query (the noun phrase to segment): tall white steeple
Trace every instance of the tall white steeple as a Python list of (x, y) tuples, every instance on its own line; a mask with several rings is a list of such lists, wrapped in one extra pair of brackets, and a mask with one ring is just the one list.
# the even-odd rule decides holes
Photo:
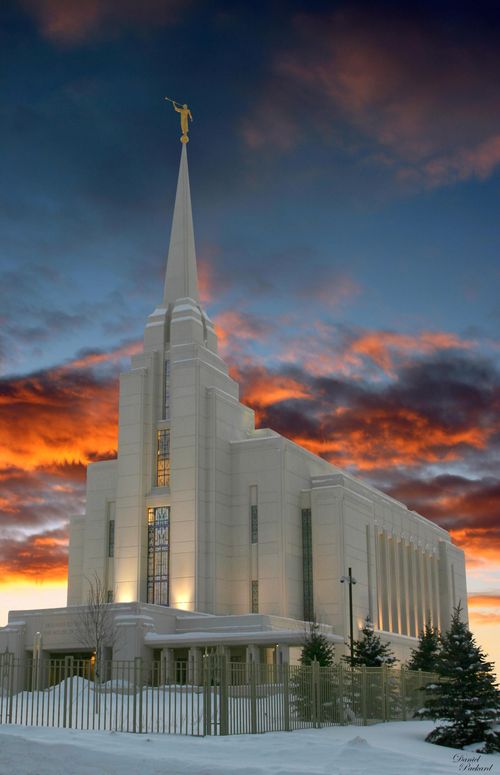
[(169, 247), (163, 300), (165, 305), (173, 303), (181, 298), (190, 298), (198, 302), (199, 300), (196, 259), (194, 235), (187, 156), (186, 143), (183, 143), (182, 148), (175, 203)]

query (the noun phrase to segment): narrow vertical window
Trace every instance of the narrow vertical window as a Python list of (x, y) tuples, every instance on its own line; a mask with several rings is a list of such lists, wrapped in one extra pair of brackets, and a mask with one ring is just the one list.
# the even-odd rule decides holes
[(312, 539), (311, 509), (302, 509), (302, 528), (303, 562), (303, 599), (304, 621), (314, 621), (313, 577)]
[(107, 603), (113, 603), (114, 601), (114, 595), (112, 590), (108, 590), (107, 593)]
[(170, 509), (166, 506), (148, 509), (148, 539), (147, 592), (147, 603), (169, 606), (169, 523)]
[(253, 484), (250, 488), (250, 534), (251, 544), (258, 544), (258, 516), (257, 493), (257, 486)]
[(108, 526), (108, 555), (109, 559), (114, 557), (115, 542), (115, 519), (109, 519)]
[(258, 543), (258, 509), (257, 505), (253, 505), (250, 507), (251, 527), (251, 543), (254, 544)]
[(164, 400), (163, 415), (164, 419), (170, 419), (170, 360), (166, 359), (164, 363)]
[(156, 482), (156, 486), (168, 486), (170, 483), (170, 430), (168, 429), (157, 430), (157, 461)]
[(259, 609), (259, 584), (258, 580), (252, 580), (251, 585), (251, 613), (258, 613)]

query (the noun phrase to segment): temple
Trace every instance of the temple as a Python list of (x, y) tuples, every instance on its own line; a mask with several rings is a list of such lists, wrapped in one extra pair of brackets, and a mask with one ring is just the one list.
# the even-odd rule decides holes
[(105, 590), (118, 636), (108, 646), (110, 656), (121, 659), (148, 658), (161, 652), (173, 659), (197, 660), (206, 648), (219, 648), (233, 660), (290, 661), (297, 659), (307, 622), (316, 620), (341, 656), (349, 636), (348, 585), (340, 581), (352, 567), (354, 638), (368, 615), (376, 630), (402, 660), (406, 658), (426, 620), (445, 630), (455, 604), (467, 602), (464, 553), (452, 544), (448, 533), (419, 514), (270, 429), (255, 429), (253, 410), (239, 402), (239, 389), (218, 353), (215, 328), (200, 304), (186, 143), (182, 147), (163, 297), (146, 322), (143, 351), (120, 378), (118, 458), (88, 465), (86, 514), (71, 518), (70, 530), (67, 609), (10, 612), (8, 625), (0, 631), (0, 648), (24, 657), (38, 648), (50, 656), (85, 651), (73, 623), (86, 605), (89, 587), (97, 578)]

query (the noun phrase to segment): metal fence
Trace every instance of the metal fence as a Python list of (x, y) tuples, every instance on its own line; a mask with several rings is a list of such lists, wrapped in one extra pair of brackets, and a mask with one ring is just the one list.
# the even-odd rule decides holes
[(364, 725), (382, 721), (410, 719), (423, 703), (422, 688), (435, 677), (431, 674), (400, 669), (377, 668), (321, 667), (316, 662), (309, 666), (232, 663), (222, 657), (206, 656), (196, 671), (183, 660), (170, 665), (170, 676), (164, 661), (145, 664), (139, 659), (129, 662), (107, 661), (96, 667), (94, 660), (81, 660), (72, 658), (18, 661), (9, 653), (0, 656), (0, 723), (145, 733), (168, 733), (200, 736), (257, 733), (346, 724)]

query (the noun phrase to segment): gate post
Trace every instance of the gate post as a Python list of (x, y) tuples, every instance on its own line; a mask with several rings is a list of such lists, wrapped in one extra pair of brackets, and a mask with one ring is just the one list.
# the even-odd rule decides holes
[(66, 658), (67, 662), (67, 666), (69, 671), (69, 722), (68, 726), (72, 729), (73, 706), (73, 690), (74, 662), (74, 658), (71, 656)]
[(290, 731), (290, 691), (289, 686), (290, 668), (290, 664), (287, 662), (281, 665), (283, 690), (283, 705), (284, 723), (283, 725), (284, 731)]
[(345, 720), (345, 711), (344, 688), (344, 669), (342, 663), (339, 664), (337, 668), (338, 682), (338, 692), (339, 714), (339, 723), (344, 726)]
[(382, 685), (383, 693), (382, 691), (383, 707), (383, 720), (385, 723), (388, 719), (388, 714), (387, 691), (387, 667), (386, 663), (383, 663), (382, 668)]
[(224, 654), (219, 657), (220, 661), (220, 702), (219, 706), (220, 728), (220, 735), (225, 735), (229, 734), (228, 701), (228, 671), (227, 667), (228, 665), (226, 655)]
[(211, 687), (212, 681), (211, 660), (209, 654), (204, 654), (202, 660), (203, 682), (203, 707), (204, 721), (203, 726), (204, 736), (212, 734), (212, 692)]
[(402, 709), (402, 717), (405, 722), (407, 719), (407, 712), (406, 681), (406, 676), (405, 669), (401, 666), (400, 673), (400, 684), (399, 688), (400, 692), (400, 697)]
[(258, 730), (257, 727), (257, 672), (258, 666), (255, 662), (251, 662), (248, 667), (250, 680), (250, 702), (251, 724), (251, 730), (252, 734), (256, 734)]
[(361, 705), (363, 721), (363, 725), (367, 726), (367, 670), (366, 665), (361, 665), (361, 685), (360, 689), (361, 693)]
[(315, 659), (311, 663), (312, 671), (311, 669), (312, 691), (312, 719), (314, 728), (320, 728), (320, 679), (319, 662)]

